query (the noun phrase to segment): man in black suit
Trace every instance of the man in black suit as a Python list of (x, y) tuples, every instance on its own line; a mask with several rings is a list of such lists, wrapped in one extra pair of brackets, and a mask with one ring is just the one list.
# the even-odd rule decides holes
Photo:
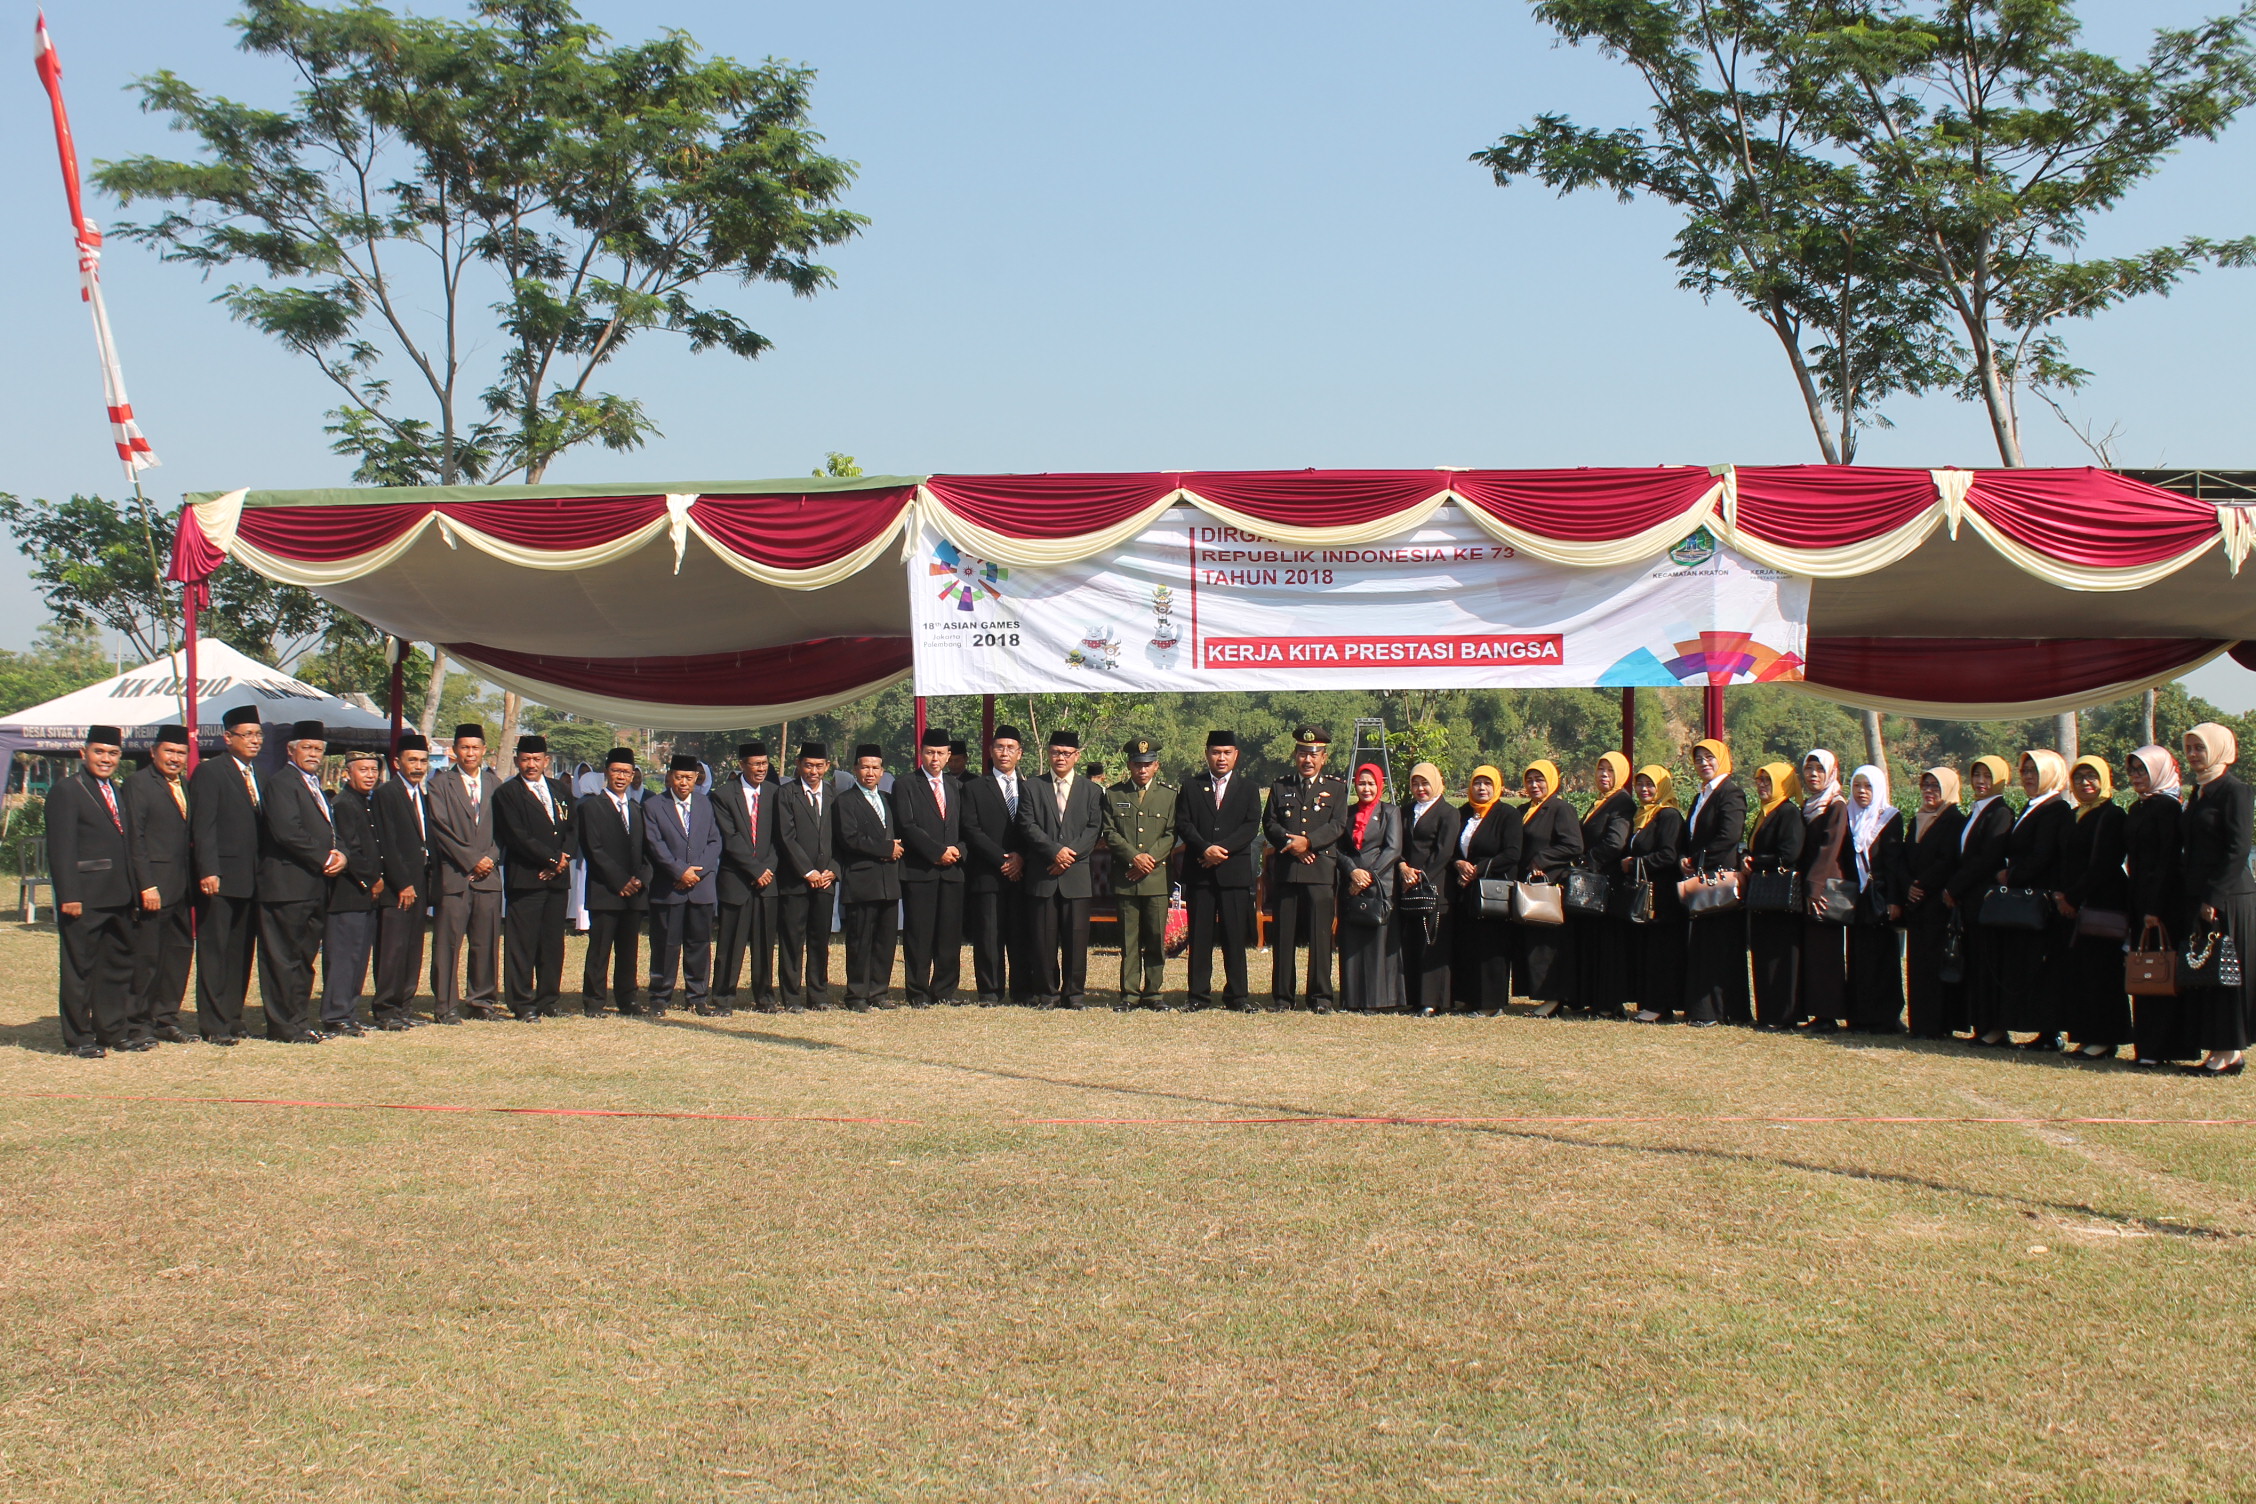
[(109, 1048), (138, 1052), (157, 1048), (138, 1028), (133, 1001), (133, 913), (136, 900), (126, 813), (110, 781), (122, 756), (122, 734), (116, 726), (89, 726), (80, 770), (52, 786), (46, 807), (49, 870), (54, 884), (60, 951), (59, 1007), (63, 1045), (70, 1056), (101, 1059)]
[(358, 1018), (359, 1001), (378, 931), (378, 910), (389, 894), (384, 879), (379, 834), (372, 802), (382, 763), (374, 751), (353, 751), (346, 759), (343, 781), (330, 803), (335, 845), (345, 858), (344, 867), (329, 878), (322, 953), (321, 1031), (331, 1034), (358, 1037), (368, 1032)]
[(1220, 941), (1225, 975), (1224, 1001), (1233, 1011), (1252, 1012), (1247, 975), (1247, 954), (1255, 933), (1256, 844), (1261, 830), (1261, 799), (1251, 781), (1235, 776), (1239, 748), (1233, 731), (1215, 730), (1208, 734), (1206, 749), (1207, 770), (1189, 779), (1178, 801), (1178, 836), (1185, 856), (1182, 868), (1189, 922), (1188, 1007), (1194, 1011), (1212, 1006), (1213, 948)]
[(197, 1004), (200, 1036), (210, 1044), (232, 1046), (243, 1037), (245, 1002), (258, 923), (256, 900), (262, 835), (257, 761), (264, 745), (260, 710), (247, 704), (224, 712), (224, 752), (201, 763), (188, 782), (195, 881)]
[(842, 860), (839, 872), (843, 912), (847, 1007), (856, 1013), (893, 1005), (887, 998), (896, 950), (897, 908), (901, 900), (900, 866), (904, 848), (890, 798), (878, 788), (884, 774), (882, 748), (865, 743), (856, 749), (855, 788), (835, 795), (836, 846)]
[(965, 919), (972, 943), (976, 995), (981, 1006), (995, 1006), (1003, 1001), (1030, 1002), (1036, 990), (1026, 942), (1025, 859), (1015, 820), (1023, 788), (1018, 770), (1023, 746), (1016, 727), (998, 725), (988, 746), (990, 771), (961, 784), (964, 809), (960, 830), (966, 848)]
[(1305, 725), (1296, 729), (1292, 771), (1272, 784), (1263, 825), (1268, 842), (1278, 853), (1273, 896), (1276, 930), (1272, 940), (1272, 1005), (1280, 1010), (1302, 1006), (1296, 995), (1296, 946), (1304, 936), (1310, 953), (1305, 1006), (1319, 1013), (1333, 1012), (1332, 959), (1335, 900), (1335, 850), (1350, 820), (1350, 792), (1345, 780), (1322, 773), (1329, 742), (1329, 732)]
[(831, 915), (837, 872), (832, 816), (834, 793), (827, 781), (829, 766), (826, 745), (812, 742), (802, 745), (796, 765), (797, 776), (776, 790), (779, 906), (779, 991), (786, 1011), (825, 1010), (830, 1006), (827, 969)]
[(547, 776), (549, 758), (545, 738), (537, 734), (519, 737), (514, 754), (517, 777), (498, 787), (493, 798), (495, 839), (503, 853), (508, 899), (504, 925), (505, 996), (512, 1015), (524, 1022), (558, 1014), (573, 844), (573, 806), (565, 782)]
[(286, 765), (270, 771), (260, 784), (261, 842), (259, 873), (259, 973), (267, 1039), (283, 1042), (318, 1043), (327, 1039), (311, 1018), (314, 967), (325, 927), (327, 880), (345, 868), (345, 855), (337, 848), (327, 798), (317, 778), (327, 746), (322, 722), (296, 722), (285, 746)]
[(377, 1029), (395, 1033), (421, 1024), (409, 1007), (420, 985), (429, 912), (437, 894), (434, 850), (430, 841), (427, 779), (429, 770), (428, 742), (419, 733), (403, 733), (394, 764), (396, 776), (377, 788), (373, 801), (386, 893), (379, 907), (373, 1014)]
[(1084, 1008), (1090, 909), (1095, 890), (1090, 860), (1103, 835), (1104, 801), (1100, 788), (1075, 772), (1080, 752), (1077, 732), (1053, 731), (1047, 749), (1050, 772), (1025, 784), (1016, 821), (1030, 871), (1026, 883), (1038, 1006), (1074, 1009)]
[(588, 945), (583, 966), (582, 1003), (584, 1016), (601, 1016), (607, 995), (622, 1016), (637, 1013), (638, 935), (648, 918), (650, 870), (645, 835), (645, 815), (639, 795), (634, 752), (618, 746), (606, 753), (603, 788), (582, 797), (576, 816), (580, 854), (587, 864), (585, 902), (589, 920)]
[(905, 854), (899, 872), (904, 914), (905, 993), (912, 1009), (953, 1000), (960, 979), (965, 881), (962, 784), (946, 771), (951, 749), (947, 732), (930, 728), (921, 740), (918, 771), (895, 781), (891, 798)]
[(652, 873), (650, 912), (653, 951), (648, 1010), (653, 1017), (661, 1017), (673, 999), (677, 970), (683, 978), (685, 1003), (700, 1015), (711, 1015), (710, 987), (711, 943), (718, 891), (717, 874), (722, 858), (722, 840), (708, 796), (697, 789), (704, 771), (697, 757), (679, 753), (670, 760), (666, 791), (644, 801), (645, 832)]
[(187, 730), (179, 725), (160, 726), (147, 766), (124, 780), (118, 791), (130, 836), (133, 878), (138, 896), (133, 932), (134, 1014), (146, 1037), (170, 1043), (188, 1042), (178, 1023), (195, 946), (190, 898), (193, 885), (190, 807), (183, 776), (188, 750)]
[(767, 744), (755, 740), (738, 746), (739, 777), (716, 785), (710, 798), (724, 844), (719, 879), (717, 966), (712, 997), (717, 1013), (733, 1012), (746, 956), (750, 959), (750, 1006), (763, 1013), (775, 1012), (774, 970), (779, 890), (776, 878), (776, 791)]

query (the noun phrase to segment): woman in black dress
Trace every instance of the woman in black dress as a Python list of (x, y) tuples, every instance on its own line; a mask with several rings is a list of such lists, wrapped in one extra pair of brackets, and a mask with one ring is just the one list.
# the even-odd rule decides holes
[[(1630, 939), (1632, 1000), (1638, 1004), (1637, 1022), (1666, 1023), (1690, 1000), (1684, 984), (1688, 920), (1676, 893), (1686, 821), (1676, 805), (1671, 772), (1658, 765), (1649, 765), (1638, 771), (1633, 787), (1640, 813), (1627, 851), (1619, 863), (1624, 876), (1643, 879), (1651, 886), (1652, 910), (1649, 922), (1625, 924)], [(1696, 1025), (1717, 1023), (1712, 1009), (1687, 1015)]]
[(1460, 810), (1460, 828), (1451, 867), (1456, 889), (1454, 958), (1452, 984), (1455, 1011), (1496, 1017), (1509, 1002), (1511, 991), (1512, 925), (1507, 918), (1482, 913), (1479, 885), (1484, 880), (1511, 881), (1519, 871), (1523, 834), (1518, 810), (1500, 802), (1501, 774), (1494, 766), (1477, 767), (1468, 782), (1468, 801)]
[[(1560, 778), (1555, 764), (1540, 759), (1527, 767), (1522, 784), (1528, 802), (1520, 812), (1522, 835), (1520, 881), (1563, 882), (1566, 873), (1582, 857), (1581, 827), (1572, 806), (1560, 793)], [(1575, 978), (1574, 935), (1565, 925), (1517, 924), (1514, 969), (1515, 991), (1538, 1004), (1534, 1016), (1549, 1017), (1571, 998)]]
[(1857, 767), (1849, 782), (1849, 840), (1858, 888), (1856, 918), (1848, 933), (1848, 1027), (1867, 1034), (1903, 1033), (1904, 991), (1901, 935), (1898, 931), (1908, 884), (1902, 815), (1891, 804), (1888, 777), (1883, 769), (1870, 764)]
[(2256, 1016), (2256, 963), (2251, 963), (2249, 946), (2256, 940), (2256, 879), (2249, 872), (2252, 828), (2252, 791), (2231, 775), (2238, 744), (2228, 728), (2205, 722), (2184, 735), (2186, 770), (2197, 786), (2184, 811), (2182, 870), (2187, 900), (2203, 931), (2229, 934), (2241, 958), (2242, 981), (2238, 987), (2207, 987), (2194, 990), (2188, 999), (2204, 1060), (2193, 1070), (2204, 1075), (2240, 1074)]
[(2072, 926), (2059, 915), (2055, 899), (2067, 880), (2065, 849), (2076, 819), (2067, 797), (2067, 764), (2059, 753), (2048, 748), (2025, 751), (2020, 762), (2020, 779), (2028, 800), (2006, 843), (2005, 869), (1996, 875), (1999, 885), (2046, 894), (2044, 925), (2039, 929), (1998, 929), (1997, 960), (2005, 1029), (2033, 1035), (2017, 1044), (2022, 1049), (2057, 1051), (2064, 1010), (2061, 1001), (2063, 962)]
[[(2183, 811), (2178, 763), (2167, 749), (2150, 743), (2126, 759), (2126, 776), (2136, 800), (2126, 814), (2124, 839), (2134, 943), (2150, 923), (2158, 927), (2162, 949), (2185, 936), (2181, 870)], [(2190, 1014), (2182, 998), (2142, 995), (2132, 1000), (2135, 1064), (2148, 1068), (2201, 1056)]]
[(2129, 921), (2129, 882), (2124, 870), (2126, 815), (2114, 802), (2110, 769), (2102, 758), (2080, 756), (2070, 768), (2070, 790), (2076, 818), (2065, 839), (2059, 907), (2071, 930), (2061, 967), (2064, 1021), (2069, 1044), (2083, 1059), (2112, 1059), (2132, 1033), (2122, 954)]
[(1996, 885), (2013, 826), (2013, 810), (2004, 797), (2010, 770), (2002, 758), (1986, 756), (1975, 759), (1968, 776), (1974, 801), (1961, 834), (1960, 860), (1946, 887), (1946, 902), (1961, 919), (1968, 971), (1964, 986), (1970, 1027), (1976, 1043), (1994, 1047), (2008, 1043), (1999, 972), (1999, 942), (1997, 933), (1980, 923), (1983, 894)]
[(1401, 802), (1399, 823), (1405, 834), (1400, 870), (1401, 891), (1405, 898), (1423, 888), (1435, 895), (1436, 905), (1430, 915), (1407, 912), (1410, 905), (1398, 908), (1397, 923), (1404, 976), (1405, 1006), (1427, 1018), (1450, 1008), (1450, 965), (1453, 936), (1454, 860), (1460, 823), (1459, 813), (1443, 796), (1445, 786), (1439, 768), (1423, 761), (1411, 770), (1410, 797)]
[[(1959, 862), (1966, 817), (1958, 806), (1960, 777), (1953, 768), (1930, 767), (1921, 778), (1921, 799), (1906, 856), (1909, 883), (1905, 905), (1907, 940), (1906, 974), (1908, 1031), (1917, 1038), (1944, 1039), (1967, 1027), (1964, 977), (1947, 981), (1942, 977), (1956, 913), (1944, 900), (1948, 883)], [(1961, 968), (1965, 960), (1966, 934), (1959, 933)]]
[[(1753, 1016), (1757, 1028), (1774, 1029), (1790, 1026), (1799, 1016), (1799, 976), (1802, 918), (1798, 911), (1749, 910), (1746, 921), (1753, 974)], [(1743, 865), (1745, 875), (1798, 873), (1806, 828), (1797, 805), (1803, 791), (1797, 772), (1787, 763), (1765, 764), (1755, 775), (1759, 812)]]
[[(1636, 980), (1628, 920), (1616, 914), (1596, 915), (1570, 914), (1568, 921), (1577, 968), (1574, 1004), (1584, 1012), (1618, 1018)], [(1581, 822), (1582, 859), (1578, 864), (1612, 882), (1620, 876), (1637, 815), (1637, 804), (1631, 791), (1628, 759), (1620, 752), (1606, 752), (1598, 758), (1594, 780), (1598, 798)]]
[[(1349, 824), (1336, 846), (1339, 990), (1339, 1006), (1346, 1011), (1367, 1013), (1400, 1011), (1404, 1000), (1403, 974), (1392, 913), (1397, 869), (1403, 849), (1399, 811), (1384, 799), (1384, 776), (1377, 766), (1366, 763), (1355, 770)], [(1376, 889), (1375, 901), (1386, 906), (1379, 923), (1365, 922)]]
[[(1690, 1017), (1716, 1017), (1726, 1022), (1745, 1023), (1751, 1019), (1748, 1001), (1748, 932), (1744, 910), (1733, 909), (1688, 920), (1685, 1010)], [(1747, 809), (1745, 791), (1731, 779), (1732, 763), (1728, 748), (1719, 739), (1697, 741), (1691, 756), (1700, 784), (1687, 819), (1687, 831), (1678, 870), (1684, 875), (1729, 871), (1739, 869)]]
[(1808, 916), (1803, 920), (1799, 976), (1801, 1028), (1818, 1033), (1838, 1029), (1848, 1017), (1846, 924), (1818, 917), (1828, 881), (1854, 881), (1854, 862), (1848, 847), (1849, 809), (1840, 786), (1837, 759), (1828, 749), (1815, 749), (1805, 757), (1800, 770), (1805, 792), (1802, 808), (1805, 830), (1801, 865)]

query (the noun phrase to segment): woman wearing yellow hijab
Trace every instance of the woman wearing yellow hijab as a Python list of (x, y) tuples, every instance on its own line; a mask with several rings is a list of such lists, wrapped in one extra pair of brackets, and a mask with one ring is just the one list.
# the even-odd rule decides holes
[(2072, 927), (2063, 965), (2064, 1022), (2071, 1047), (2084, 1059), (2111, 1059), (2132, 1036), (2132, 1019), (2124, 981), (2122, 946), (2129, 929), (2130, 885), (2124, 868), (2127, 813), (2112, 802), (2111, 769), (2104, 759), (2085, 755), (2071, 765), (2069, 787), (2076, 815), (2064, 841), (2059, 908)]
[[(1546, 759), (1528, 764), (1522, 784), (1528, 801), (1521, 811), (1522, 841), (1519, 880), (1560, 883), (1583, 856), (1581, 825), (1570, 803), (1560, 795), (1560, 775), (1555, 765)], [(1514, 980), (1516, 991), (1536, 1002), (1535, 1016), (1548, 1018), (1573, 997), (1575, 989), (1575, 935), (1565, 925), (1515, 925)]]
[[(1967, 1026), (1963, 981), (1944, 982), (1942, 975), (1949, 947), (1953, 911), (1947, 901), (1950, 883), (1961, 862), (1961, 839), (1966, 818), (1959, 806), (1960, 777), (1955, 769), (1939, 765), (1924, 772), (1906, 858), (1911, 881), (1905, 900), (1907, 1030), (1917, 1038), (1944, 1039)], [(1962, 958), (1967, 937), (1960, 936)]]
[[(1635, 832), (1621, 865), (1624, 875), (1651, 883), (1652, 922), (1629, 926), (1632, 998), (1638, 1010), (1633, 1017), (1643, 1023), (1671, 1022), (1685, 1003), (1686, 916), (1676, 893), (1686, 821), (1676, 804), (1671, 772), (1658, 764), (1640, 768), (1633, 785), (1639, 811)], [(1688, 1015), (1694, 1024), (1711, 1025), (1718, 1019), (1697, 1010)]]
[[(1731, 752), (1721, 740), (1707, 739), (1694, 744), (1691, 760), (1698, 782), (1686, 820), (1687, 827), (1678, 866), (1682, 874), (1740, 872), (1748, 809), (1745, 789), (1733, 780)], [(1695, 1019), (1713, 1017), (1732, 1024), (1752, 1022), (1748, 1001), (1747, 927), (1743, 910), (1733, 909), (1694, 918), (1689, 924), (1686, 967), (1688, 1013)]]
[[(1632, 938), (1628, 922), (1618, 911), (1605, 914), (1569, 913), (1568, 925), (1576, 966), (1572, 990), (1574, 1007), (1588, 1013), (1618, 1018), (1632, 993)], [(1611, 883), (1619, 881), (1637, 816), (1627, 757), (1611, 750), (1598, 757), (1593, 780), (1596, 798), (1581, 822), (1582, 857), (1577, 865)]]
[(1946, 888), (1944, 902), (1961, 917), (1967, 972), (1963, 985), (1969, 1027), (1977, 1044), (2000, 1045), (2009, 1039), (2004, 1026), (2004, 980), (2001, 973), (2002, 932), (1980, 923), (1984, 895), (1998, 884), (2005, 866), (2007, 844), (2014, 827), (2015, 811), (2005, 798), (2013, 773), (2003, 758), (1987, 755), (1975, 759), (1969, 767), (1968, 782), (1973, 801), (1960, 836), (1960, 861)]
[(1507, 919), (1482, 913), (1479, 888), (1483, 880), (1511, 881), (1518, 875), (1522, 849), (1521, 817), (1517, 809), (1500, 801), (1504, 783), (1498, 768), (1483, 764), (1469, 776), (1452, 868), (1458, 902), (1453, 919), (1455, 938), (1451, 962), (1454, 1010), (1495, 1017), (1509, 1001), (1511, 989), (1511, 927)]
[[(1767, 1030), (1788, 1027), (1799, 1017), (1799, 974), (1803, 926), (1797, 913), (1791, 909), (1750, 910), (1746, 919), (1753, 985), (1753, 1015), (1756, 1026)], [(1743, 866), (1747, 874), (1797, 874), (1807, 827), (1799, 808), (1804, 788), (1792, 764), (1772, 761), (1755, 774), (1759, 813)]]
[(2074, 923), (2058, 912), (2058, 899), (2071, 874), (2066, 856), (2068, 839), (2077, 821), (2068, 796), (2067, 760), (2052, 749), (2031, 749), (2022, 754), (2017, 771), (2027, 800), (2006, 842), (2005, 866), (1998, 879), (2003, 887), (2042, 894), (2047, 920), (2041, 929), (1999, 928), (1996, 938), (2003, 1029), (2028, 1033), (2033, 1037), (2016, 1043), (2020, 1049), (2058, 1051), (2063, 1017), (2064, 962)]
[(2256, 1019), (2256, 959), (2249, 951), (2256, 938), (2256, 880), (2250, 877), (2252, 791), (2231, 773), (2239, 749), (2231, 730), (2214, 723), (2202, 723), (2184, 736), (2185, 772), (2195, 787), (2184, 808), (2182, 878), (2194, 914), (2188, 924), (2206, 935), (2220, 930), (2231, 937), (2242, 959), (2243, 984), (2237, 988), (2196, 988), (2185, 998), (2205, 1057), (2197, 1069), (2205, 1075), (2240, 1074)]

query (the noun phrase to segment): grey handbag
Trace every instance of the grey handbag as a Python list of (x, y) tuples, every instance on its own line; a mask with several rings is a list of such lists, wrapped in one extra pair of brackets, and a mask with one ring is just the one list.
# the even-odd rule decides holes
[(1537, 925), (1564, 925), (1566, 916), (1563, 890), (1560, 885), (1544, 881), (1521, 881), (1516, 885), (1513, 900), (1513, 918), (1522, 923)]
[(1480, 913), (1486, 917), (1511, 919), (1513, 913), (1513, 894), (1517, 885), (1510, 880), (1484, 879), (1478, 882), (1477, 894)]

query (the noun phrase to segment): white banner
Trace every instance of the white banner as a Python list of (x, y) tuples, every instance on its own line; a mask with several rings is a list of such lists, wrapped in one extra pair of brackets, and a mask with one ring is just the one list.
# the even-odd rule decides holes
[(1507, 688), (1701, 685), (1799, 680), (1805, 655), (1810, 581), (1761, 567), (1723, 548), (1705, 528), (1648, 565), (1588, 570), (1545, 563), (1495, 542), (1448, 504), (1414, 534), (1379, 544), (1332, 549), (1287, 547), (1226, 527), (1191, 506), (1174, 507), (1139, 537), (1111, 553), (1056, 567), (1003, 567), (966, 556), (928, 526), (910, 563), (917, 693), (931, 695), (1058, 691), (1190, 691), (1444, 687)]

